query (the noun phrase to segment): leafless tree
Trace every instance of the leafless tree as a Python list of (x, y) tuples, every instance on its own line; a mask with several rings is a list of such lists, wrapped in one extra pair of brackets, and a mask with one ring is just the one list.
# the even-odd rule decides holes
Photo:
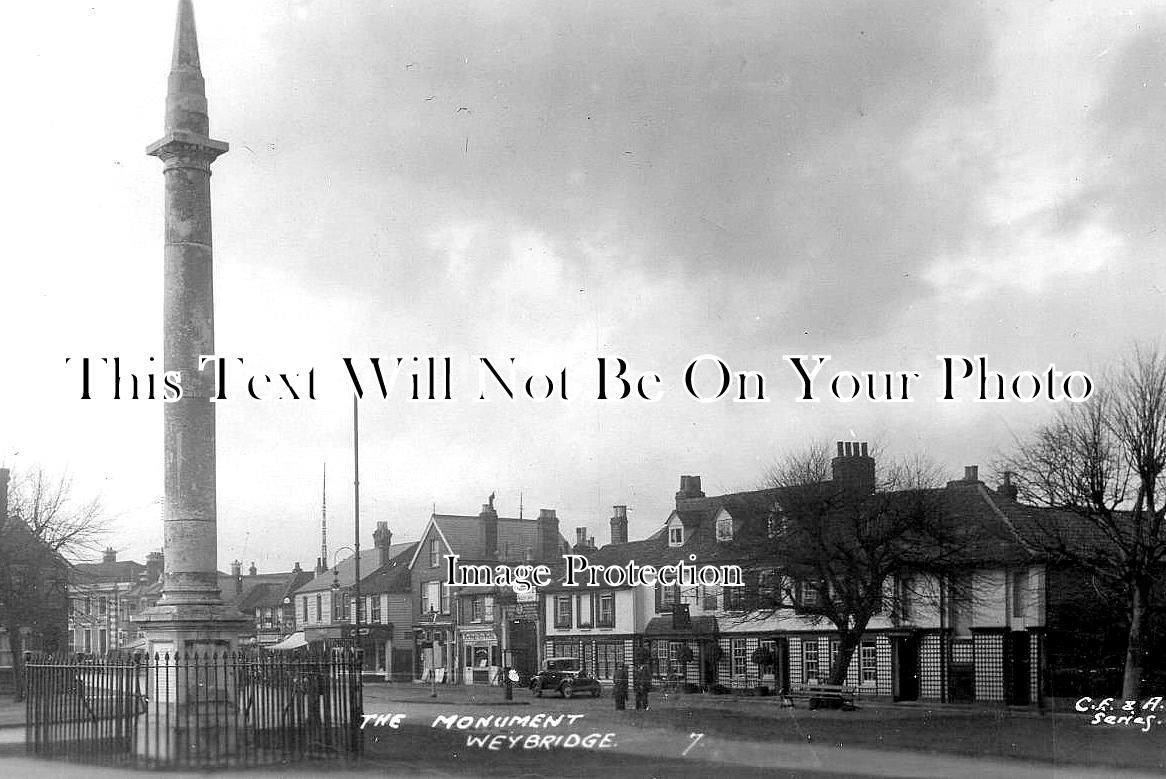
[(1141, 691), (1148, 620), (1157, 595), (1155, 581), (1163, 574), (1166, 557), (1166, 533), (1163, 528), (1166, 500), (1166, 356), (1158, 348), (1135, 347), (1119, 369), (1099, 381), (1100, 390), (1085, 403), (1067, 405), (1050, 421), (1018, 440), (997, 468), (1014, 474), (1020, 500), (1057, 510), (1027, 526), (1025, 541), (1051, 562), (1079, 566), (1103, 580), (1120, 585), (1126, 596), (1126, 611), (1129, 624), (1122, 693), (1126, 699), (1136, 699)]
[(877, 483), (862, 487), (832, 479), (829, 447), (818, 444), (790, 456), (772, 470), (769, 481), (775, 498), (774, 519), (769, 523), (768, 542), (758, 548), (782, 575), (784, 593), (771, 608), (788, 609), (813, 621), (828, 622), (839, 635), (839, 657), (830, 670), (829, 684), (843, 684), (851, 661), (871, 618), (885, 611), (884, 591), (888, 583), (907, 579), (904, 575), (940, 571), (956, 560), (967, 538), (947, 517), (937, 470), (923, 460), (903, 461), (885, 468)]
[(68, 604), (67, 591), (72, 569), (66, 558), (86, 555), (95, 549), (105, 524), (105, 516), (98, 499), (80, 502), (75, 499), (71, 477), (53, 478), (40, 468), (10, 480), (0, 511), (0, 624), (5, 628), (13, 658), (17, 699), (22, 696), (24, 638), (31, 635), (46, 649), (62, 649)]

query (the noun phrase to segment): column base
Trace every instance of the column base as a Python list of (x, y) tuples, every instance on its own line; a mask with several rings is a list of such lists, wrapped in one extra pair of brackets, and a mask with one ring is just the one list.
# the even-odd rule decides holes
[(131, 620), (140, 627), (146, 639), (148, 652), (187, 655), (192, 652), (217, 654), (238, 649), (241, 636), (254, 634), (254, 621), (234, 608), (223, 604), (181, 604), (159, 604), (144, 610)]

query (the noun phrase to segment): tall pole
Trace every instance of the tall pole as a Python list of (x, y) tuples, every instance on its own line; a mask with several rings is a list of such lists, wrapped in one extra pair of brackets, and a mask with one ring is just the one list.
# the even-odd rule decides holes
[(361, 591), (360, 587), (361, 577), (360, 548), (360, 500), (359, 477), (359, 436), (358, 399), (354, 394), (353, 399), (353, 432), (354, 454), (354, 526), (355, 574), (355, 614), (356, 646), (361, 646)]

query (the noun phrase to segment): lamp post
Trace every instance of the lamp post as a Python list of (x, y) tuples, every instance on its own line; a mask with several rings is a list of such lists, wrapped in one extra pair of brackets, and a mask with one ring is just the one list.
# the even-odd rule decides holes
[[(334, 599), (341, 597), (342, 590), (339, 579), (339, 562), (338, 558), (340, 553), (346, 551), (353, 553), (354, 557), (356, 553), (353, 547), (343, 546), (333, 550), (333, 568), (332, 566), (333, 577), (332, 590)], [(345, 620), (343, 607), (338, 612), (337, 619), (342, 625)], [(356, 568), (355, 576), (359, 576), (359, 568)], [(359, 637), (359, 624), (358, 622), (356, 628)], [(337, 611), (335, 603), (333, 612)], [(343, 635), (343, 631), (341, 626), (341, 638)], [(357, 592), (357, 598), (359, 598), (358, 590)]]

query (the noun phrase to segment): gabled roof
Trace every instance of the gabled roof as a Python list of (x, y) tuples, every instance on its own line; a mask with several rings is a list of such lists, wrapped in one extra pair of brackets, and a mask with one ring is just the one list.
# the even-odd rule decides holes
[[(297, 593), (330, 591), (337, 578), (340, 588), (350, 587), (355, 584), (355, 574), (356, 560), (354, 555), (338, 562), (334, 568), (330, 568), (321, 574), (315, 576), (296, 589)], [(380, 550), (374, 547), (361, 550), (360, 560), (362, 590), (366, 581), (381, 569), (379, 562)], [(419, 542), (403, 542), (389, 545), (389, 567), (396, 561), (412, 558)], [(338, 570), (338, 577), (334, 575), (333, 570)]]
[[(480, 516), (433, 514), (429, 520), (452, 553), (458, 555), (465, 561), (482, 561), (512, 563), (525, 562), (527, 549), (531, 550), (537, 555), (539, 551), (538, 536), (538, 520), (501, 517), (497, 518), (497, 532), (498, 554), (497, 559), (488, 556), (483, 547), (482, 520)], [(559, 539), (560, 549), (566, 549), (570, 546), (560, 532)]]

